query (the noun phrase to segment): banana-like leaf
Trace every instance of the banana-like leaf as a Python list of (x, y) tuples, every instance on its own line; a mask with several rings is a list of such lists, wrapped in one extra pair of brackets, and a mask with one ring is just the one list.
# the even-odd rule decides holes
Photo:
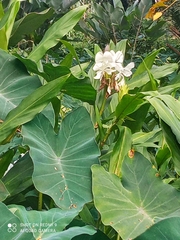
[(11, 36), (9, 45), (14, 46), (22, 39), (25, 34), (30, 34), (34, 32), (34, 30), (35, 30), (43, 24), (46, 19), (50, 18), (53, 14), (53, 10), (49, 8), (41, 12), (32, 12), (27, 14), (22, 18), (15, 22), (14, 26), (13, 27)]
[[(173, 134), (171, 127), (167, 125), (164, 121), (161, 121), (161, 126), (165, 140), (170, 150), (173, 161), (175, 168), (175, 169), (178, 173), (179, 175), (180, 173), (180, 158), (179, 160), (180, 152), (180, 145), (177, 141), (175, 134)], [(167, 155), (166, 156), (167, 158)]]
[[(172, 105), (176, 103), (177, 105), (179, 105), (179, 102), (174, 99), (172, 102), (172, 97), (163, 97), (162, 95), (162, 99), (165, 100), (166, 99), (170, 100), (165, 102), (165, 103), (162, 101), (157, 97), (146, 97), (146, 98), (151, 104), (155, 109), (160, 118), (168, 125), (169, 125), (172, 130), (172, 131), (176, 137), (178, 142), (180, 143), (180, 120), (176, 117), (179, 116), (178, 110)], [(168, 105), (172, 108), (170, 108), (166, 105)]]
[(49, 121), (40, 113), (32, 122), (25, 124), (22, 128), (22, 134), (24, 138), (24, 143), (30, 146), (30, 155), (33, 161), (34, 165), (33, 181), (37, 189), (41, 192), (51, 196), (55, 202), (57, 206), (63, 209), (69, 209), (74, 208), (81, 209), (85, 203), (92, 201), (91, 184), (91, 173), (90, 169), (93, 164), (98, 163), (99, 150), (94, 138), (94, 130), (87, 110), (83, 107), (81, 107), (69, 114), (63, 121), (58, 135), (55, 134)]
[(143, 99), (140, 96), (136, 95), (131, 95), (125, 94), (127, 95), (124, 95), (122, 99), (119, 103), (116, 108), (116, 111), (115, 111), (117, 119), (120, 120), (127, 116), (128, 115), (136, 111), (139, 107), (145, 103)]
[(61, 18), (50, 27), (46, 32), (42, 40), (41, 41), (34, 49), (30, 54), (28, 57), (28, 59), (30, 59), (36, 62), (38, 62), (45, 54), (47, 50), (48, 50), (57, 44), (63, 36), (67, 34), (78, 22), (82, 16), (87, 7), (87, 5), (84, 5), (70, 11)]
[(23, 64), (17, 59), (11, 55), (0, 49), (0, 119), (4, 120), (8, 113), (13, 109), (26, 97), (34, 91), (39, 87), (41, 86), (41, 84), (37, 76), (30, 76)]
[(6, 119), (0, 126), (1, 135), (0, 136), (0, 142), (1, 142), (12, 135), (13, 130), (17, 128), (17, 126), (21, 125), (33, 119), (36, 114), (42, 111), (45, 107), (50, 101), (51, 99), (57, 95), (66, 81), (70, 75), (66, 75), (64, 76), (54, 80), (45, 85), (40, 87), (33, 92), (33, 93), (29, 95), (14, 109), (8, 114)]
[(131, 138), (131, 132), (129, 128), (120, 126), (122, 127), (119, 127), (119, 137), (114, 147), (111, 155), (110, 162), (109, 172), (114, 173), (118, 176), (122, 175), (121, 174), (121, 167), (124, 160), (124, 158), (127, 154), (128, 152), (131, 148), (131, 143), (132, 145)]
[[(172, 73), (178, 69), (178, 64), (176, 63), (170, 63), (172, 64), (167, 64), (160, 66), (156, 67), (152, 67), (150, 71), (153, 76), (155, 79), (159, 79), (164, 77)], [(138, 88), (145, 85), (149, 81), (149, 77), (147, 72), (144, 72), (138, 75), (133, 75), (131, 79), (127, 82), (129, 90), (130, 89), (134, 89), (135, 87), (139, 87)]]
[(133, 77), (135, 77), (143, 73), (144, 72), (146, 72), (147, 68), (150, 69), (152, 68), (154, 61), (156, 57), (160, 50), (160, 49), (153, 52), (145, 58), (143, 62), (139, 65), (137, 69), (133, 75)]
[(3, 16), (0, 22), (0, 36), (1, 34), (0, 40), (3, 42), (0, 42), (0, 48), (7, 50), (10, 37), (11, 33), (14, 23), (15, 19), (20, 7), (20, 1), (22, 0), (15, 0), (10, 2), (10, 5), (8, 9)]
[(140, 235), (157, 222), (163, 219), (165, 219), (179, 209), (180, 201), (180, 193), (171, 186), (163, 183), (161, 179), (156, 176), (156, 170), (152, 168), (152, 164), (142, 155), (136, 152), (133, 158), (127, 156), (123, 162), (122, 167), (122, 181), (116, 175), (106, 172), (104, 168), (98, 165), (92, 166), (93, 178), (93, 192), (95, 205), (102, 217), (102, 222), (106, 225), (111, 225), (119, 234), (123, 240), (133, 239)]

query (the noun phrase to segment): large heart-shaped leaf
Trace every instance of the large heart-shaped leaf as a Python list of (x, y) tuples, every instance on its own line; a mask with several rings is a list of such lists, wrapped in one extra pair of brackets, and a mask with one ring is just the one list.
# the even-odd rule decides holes
[(92, 235), (96, 232), (94, 228), (89, 226), (79, 227), (74, 227), (64, 230), (65, 228), (73, 219), (79, 212), (75, 209), (70, 211), (66, 211), (55, 208), (48, 211), (39, 212), (33, 210), (28, 212), (23, 206), (13, 205), (8, 205), (9, 209), (2, 203), (0, 203), (0, 211), (3, 217), (0, 218), (0, 232), (2, 233), (1, 238), (2, 240), (13, 239), (23, 240), (25, 239), (29, 240), (42, 239), (50, 240), (52, 239), (57, 240), (61, 239), (66, 240), (72, 239), (75, 236), (82, 234), (88, 234)]
[(88, 113), (85, 108), (81, 107), (68, 115), (63, 121), (58, 135), (55, 134), (49, 121), (41, 114), (29, 123), (24, 125), (22, 129), (22, 133), (24, 138), (24, 143), (30, 146), (30, 155), (34, 163), (33, 181), (37, 189), (42, 192), (51, 196), (57, 205), (63, 209), (76, 208), (81, 209), (84, 204), (92, 200), (91, 187), (91, 176), (90, 169), (91, 165), (98, 162), (99, 150), (94, 139), (94, 130)]
[(14, 215), (6, 206), (6, 205), (0, 202), (0, 211), (1, 215), (0, 222), (0, 227), (1, 239), (3, 240), (12, 239), (25, 240), (23, 239), (30, 240), (34, 240), (34, 238), (32, 232), (21, 232), (20, 225), (21, 224), (19, 218)]
[(134, 158), (130, 158), (127, 156), (124, 161), (122, 167), (122, 181), (115, 175), (105, 171), (103, 167), (96, 165), (92, 166), (93, 176), (93, 190), (95, 205), (102, 217), (102, 220), (105, 225), (111, 225), (119, 234), (124, 240), (132, 239), (140, 235), (156, 223), (179, 209), (180, 203), (180, 193), (171, 186), (163, 183), (161, 179), (156, 177), (156, 171), (152, 168), (152, 164), (142, 155), (136, 152)]
[(173, 239), (171, 240), (176, 240), (180, 239), (180, 230), (179, 232), (180, 226), (180, 217), (172, 217), (159, 222), (158, 223), (154, 225), (144, 233), (135, 239), (136, 240), (144, 240), (155, 239), (164, 240), (168, 240)]
[(0, 119), (4, 120), (8, 113), (13, 109), (26, 97), (30, 94), (36, 89), (41, 86), (41, 84), (37, 76), (30, 76), (23, 64), (17, 59), (4, 51), (0, 49)]

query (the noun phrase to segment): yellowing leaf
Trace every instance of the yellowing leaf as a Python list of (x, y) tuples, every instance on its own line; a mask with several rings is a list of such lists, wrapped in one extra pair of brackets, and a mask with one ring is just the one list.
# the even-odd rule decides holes
[(154, 16), (153, 17), (153, 21), (157, 20), (158, 19), (162, 16), (162, 12), (156, 12)]
[(155, 13), (155, 8), (153, 7), (151, 7), (145, 17), (147, 19), (153, 19), (153, 17)]
[(161, 1), (159, 2), (158, 2), (154, 4), (153, 5), (153, 6), (155, 9), (161, 7), (165, 7), (169, 6), (163, 3), (167, 1)]
[[(149, 10), (145, 17), (147, 19), (151, 19), (155, 20), (159, 18), (160, 16), (159, 17), (154, 19), (154, 15), (156, 15), (156, 13), (155, 13), (157, 8), (162, 7), (168, 7), (168, 5), (166, 5), (163, 3), (168, 1), (166, 0), (161, 0), (161, 1), (154, 4), (153, 5)], [(162, 14), (161, 15), (162, 17)]]

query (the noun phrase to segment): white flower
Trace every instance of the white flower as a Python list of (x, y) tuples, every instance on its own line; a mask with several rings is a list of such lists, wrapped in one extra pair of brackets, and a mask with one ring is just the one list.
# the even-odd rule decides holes
[(100, 79), (101, 83), (100, 89), (105, 88), (103, 87), (107, 86), (107, 93), (110, 95), (112, 91), (113, 90), (117, 92), (125, 85), (125, 82), (124, 77), (128, 77), (132, 75), (131, 69), (135, 66), (133, 62), (129, 63), (126, 67), (123, 67), (124, 56), (122, 52), (123, 51), (118, 51), (115, 53), (112, 49), (111, 51), (99, 52), (96, 54), (95, 59), (95, 64), (93, 68), (93, 69), (96, 73), (95, 79)]
[(124, 59), (124, 55), (123, 55), (122, 51), (118, 51), (115, 53), (112, 49), (110, 52), (116, 65), (118, 64), (122, 64)]
[(106, 74), (110, 75), (115, 71), (115, 66), (113, 56), (111, 53), (112, 52), (107, 51), (103, 53), (102, 52), (98, 52), (95, 57), (95, 64), (93, 68), (93, 69), (96, 73), (95, 79), (101, 79), (104, 73), (108, 73)]
[(130, 63), (125, 67), (123, 67), (123, 66), (119, 64), (120, 65), (116, 65), (116, 69), (118, 73), (116, 75), (115, 80), (120, 80), (124, 78), (125, 75), (125, 77), (129, 77), (133, 74), (132, 73), (131, 69), (134, 68), (134, 63), (132, 62)]

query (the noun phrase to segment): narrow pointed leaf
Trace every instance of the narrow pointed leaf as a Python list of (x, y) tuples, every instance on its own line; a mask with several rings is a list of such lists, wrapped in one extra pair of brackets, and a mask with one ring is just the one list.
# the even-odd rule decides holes
[(31, 12), (27, 14), (22, 18), (15, 22), (14, 26), (13, 27), (11, 36), (10, 40), (10, 44), (12, 47), (12, 45), (14, 46), (21, 40), (25, 34), (30, 34), (32, 33), (45, 22), (46, 19), (50, 18), (53, 14), (53, 10), (49, 8), (41, 12)]
[(172, 214), (179, 209), (180, 199), (180, 193), (171, 186), (163, 183), (161, 179), (156, 176), (156, 171), (152, 168), (152, 164), (142, 155), (136, 152), (133, 158), (126, 157), (122, 166), (122, 182), (116, 175), (106, 172), (103, 167), (96, 165), (92, 166), (93, 178), (93, 192), (95, 205), (101, 215), (103, 223), (106, 225), (111, 225), (119, 234), (123, 240), (133, 239), (143, 233), (157, 222), (168, 217), (168, 215)]
[(124, 158), (127, 154), (130, 149), (131, 149), (131, 130), (126, 127), (120, 127), (119, 131), (120, 129), (119, 137), (113, 149), (112, 154), (110, 159), (110, 163), (109, 172), (114, 173), (118, 176), (122, 175), (121, 174), (121, 167), (124, 160)]
[(84, 204), (92, 200), (91, 187), (91, 175), (90, 168), (93, 164), (98, 162), (99, 151), (94, 139), (94, 130), (88, 113), (83, 106), (68, 115), (63, 121), (58, 135), (55, 134), (51, 125), (42, 114), (38, 115), (33, 121), (23, 126), (22, 131), (24, 139), (24, 143), (30, 146), (30, 155), (33, 161), (34, 165), (33, 181), (37, 189), (45, 194), (50, 195), (58, 206), (63, 209), (69, 209), (74, 208), (81, 209)]
[(0, 126), (1, 135), (0, 136), (0, 142), (1, 142), (11, 135), (13, 130), (18, 126), (23, 124), (29, 121), (34, 118), (35, 115), (43, 110), (45, 106), (49, 103), (52, 98), (57, 95), (66, 81), (69, 76), (70, 75), (67, 75), (52, 81), (45, 85), (40, 87), (27, 97), (19, 104), (17, 108), (13, 109), (8, 115), (6, 119)]
[(127, 94), (123, 96), (122, 100), (121, 100), (116, 108), (116, 111), (115, 111), (117, 119), (119, 120), (122, 119), (128, 115), (132, 113), (138, 109), (143, 103), (144, 105), (144, 100), (142, 99), (138, 96), (137, 95), (133, 96)]
[(66, 14), (51, 26), (46, 32), (42, 40), (41, 41), (34, 49), (30, 54), (28, 57), (30, 59), (36, 62), (38, 62), (45, 54), (47, 50), (48, 50), (57, 44), (61, 38), (65, 35), (71, 30), (73, 29), (73, 28), (78, 22), (82, 16), (87, 7), (85, 4), (84, 6), (82, 6), (72, 10)]
[(154, 52), (147, 56), (144, 60), (138, 67), (136, 71), (133, 75), (133, 77), (137, 76), (143, 73), (144, 71), (145, 73), (147, 68), (150, 69), (151, 69), (155, 59), (157, 55), (160, 51), (160, 49), (155, 51)]
[(172, 131), (176, 137), (178, 142), (180, 143), (180, 122), (176, 115), (178, 115), (178, 113), (175, 115), (173, 111), (169, 108), (168, 108), (166, 104), (158, 98), (156, 97), (147, 97), (146, 99), (148, 100), (155, 109), (160, 118), (168, 125), (169, 125), (172, 130)]

